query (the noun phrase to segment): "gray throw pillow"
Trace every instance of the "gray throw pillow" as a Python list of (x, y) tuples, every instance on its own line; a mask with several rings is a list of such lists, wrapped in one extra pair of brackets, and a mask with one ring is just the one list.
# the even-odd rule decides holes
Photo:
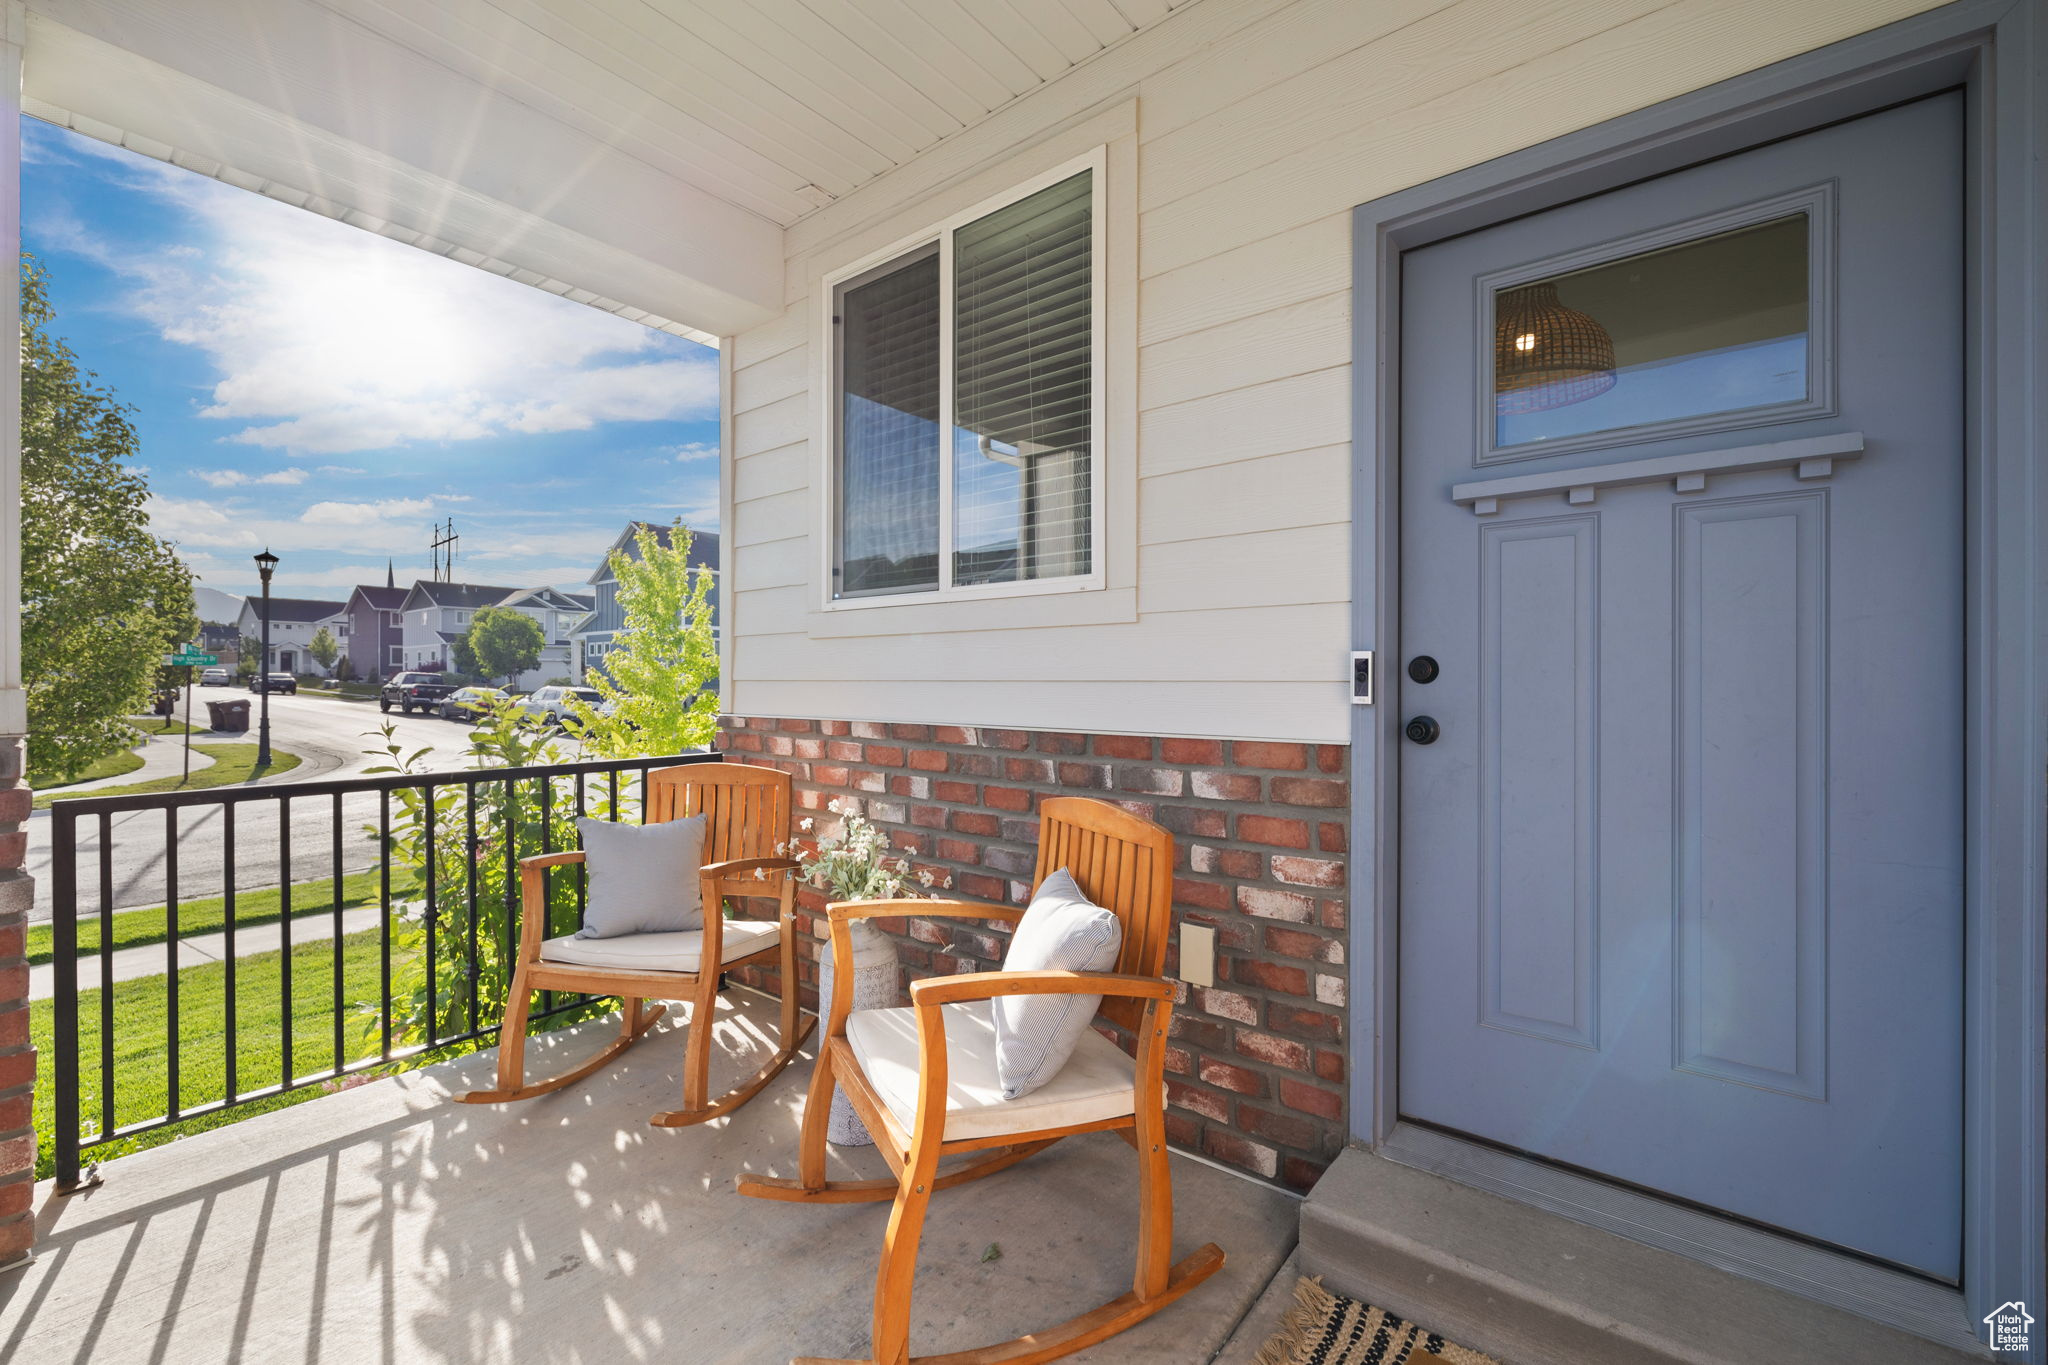
[(706, 817), (696, 817), (637, 825), (585, 818), (578, 821), (587, 867), (586, 909), (578, 938), (607, 938), (638, 933), (702, 929), (703, 921), (699, 875), (706, 829)]
[[(1049, 970), (1104, 972), (1115, 968), (1123, 929), (1115, 913), (1089, 902), (1067, 870), (1062, 869), (1044, 879), (1015, 930), (1003, 964), (1004, 971)], [(998, 997), (991, 1001), (997, 1049), (997, 1074), (1005, 1099), (1015, 1100), (1054, 1079), (1090, 1026), (1102, 997), (1053, 994)]]

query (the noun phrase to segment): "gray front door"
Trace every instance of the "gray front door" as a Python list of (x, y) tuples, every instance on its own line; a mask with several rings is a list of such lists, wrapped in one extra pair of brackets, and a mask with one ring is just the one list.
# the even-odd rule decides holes
[(1401, 837), (1399, 1102), (1403, 1116), (1953, 1280), (1960, 1272), (1963, 819), (1962, 104), (1945, 94), (1406, 253), (1401, 300)]

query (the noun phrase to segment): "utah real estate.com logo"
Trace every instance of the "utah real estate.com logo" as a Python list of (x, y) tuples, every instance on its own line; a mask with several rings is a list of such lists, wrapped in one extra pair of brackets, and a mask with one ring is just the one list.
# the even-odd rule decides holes
[(1988, 1343), (1994, 1351), (2026, 1351), (2029, 1345), (2029, 1330), (2034, 1321), (2022, 1301), (2008, 1301), (1982, 1319), (1989, 1329)]

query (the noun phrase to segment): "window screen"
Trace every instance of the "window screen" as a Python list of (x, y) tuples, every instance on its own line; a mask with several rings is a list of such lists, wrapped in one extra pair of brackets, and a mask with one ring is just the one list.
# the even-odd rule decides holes
[(954, 582), (965, 585), (1081, 575), (1090, 569), (1092, 304), (1091, 172), (1083, 172), (958, 229), (954, 238)]
[(841, 394), (839, 489), (839, 594), (846, 596), (928, 590), (938, 587), (940, 450), (939, 414), (940, 265), (935, 244), (923, 256), (841, 292), (837, 303)]

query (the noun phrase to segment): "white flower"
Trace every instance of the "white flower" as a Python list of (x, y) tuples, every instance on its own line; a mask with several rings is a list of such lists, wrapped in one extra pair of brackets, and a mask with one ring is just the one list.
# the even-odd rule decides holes
[(813, 831), (815, 824), (813, 817), (805, 817), (800, 823), (799, 829), (805, 833), (809, 833)]
[(758, 880), (765, 880), (767, 876), (767, 869), (757, 866), (754, 870), (754, 877)]

